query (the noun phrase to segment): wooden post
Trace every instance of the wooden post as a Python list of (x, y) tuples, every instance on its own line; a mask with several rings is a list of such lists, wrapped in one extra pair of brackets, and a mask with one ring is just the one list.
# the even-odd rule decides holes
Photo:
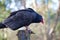
[(30, 35), (33, 34), (35, 34), (30, 30), (28, 30), (28, 34), (29, 33), (27, 37), (26, 34), (26, 30), (19, 30), (17, 34), (18, 40), (30, 40)]

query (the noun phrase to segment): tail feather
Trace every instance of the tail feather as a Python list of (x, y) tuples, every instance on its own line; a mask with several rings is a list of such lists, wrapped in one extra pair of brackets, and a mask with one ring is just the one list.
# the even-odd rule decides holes
[(0, 23), (0, 29), (7, 28), (6, 25), (5, 25), (2, 23)]

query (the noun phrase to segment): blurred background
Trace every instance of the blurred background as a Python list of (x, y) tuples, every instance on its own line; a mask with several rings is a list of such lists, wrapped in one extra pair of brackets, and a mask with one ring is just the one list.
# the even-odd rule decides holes
[[(42, 15), (44, 19), (44, 24), (39, 23), (35, 24), (37, 23), (34, 23), (29, 26), (30, 28), (35, 34), (31, 34), (31, 38), (30, 36), (31, 39), (29, 40), (60, 40), (60, 0), (0, 0), (0, 22), (3, 22), (4, 20), (5, 19), (9, 16), (11, 12), (23, 9), (27, 8), (31, 8), (35, 10), (37, 13)], [(0, 29), (0, 40), (18, 40), (17, 36), (16, 35), (18, 31), (19, 30), (14, 31), (8, 28), (4, 28), (6, 29)]]

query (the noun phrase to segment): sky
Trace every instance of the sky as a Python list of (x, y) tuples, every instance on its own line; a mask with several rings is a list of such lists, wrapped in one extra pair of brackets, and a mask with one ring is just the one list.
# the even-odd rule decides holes
[(58, 0), (52, 0), (53, 3), (51, 7), (52, 8), (55, 10), (59, 9), (58, 8), (59, 4)]
[[(58, 0), (52, 0), (52, 4), (49, 5), (49, 8), (52, 8), (53, 10), (57, 10), (58, 6), (59, 6), (58, 3), (59, 3)], [(18, 6), (17, 8), (14, 1), (14, 0), (12, 0), (12, 4), (11, 2), (10, 7), (12, 10), (13, 11), (19, 10)], [(27, 8), (32, 6), (29, 5), (33, 2), (29, 0), (27, 0), (26, 5)], [(40, 4), (41, 2), (41, 0), (38, 0), (37, 3)], [(24, 7), (22, 6), (19, 8), (24, 9)], [(9, 8), (9, 5), (8, 6)]]

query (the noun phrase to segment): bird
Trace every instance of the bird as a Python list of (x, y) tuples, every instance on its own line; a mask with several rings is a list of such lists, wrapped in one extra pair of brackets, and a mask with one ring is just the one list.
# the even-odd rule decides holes
[(22, 9), (17, 11), (11, 12), (9, 16), (2, 22), (0, 24), (0, 29), (3, 28), (9, 28), (13, 30), (16, 30), (24, 26), (26, 27), (33, 23), (44, 23), (42, 15), (38, 14), (36, 11), (31, 8), (25, 8), (27, 9)]

